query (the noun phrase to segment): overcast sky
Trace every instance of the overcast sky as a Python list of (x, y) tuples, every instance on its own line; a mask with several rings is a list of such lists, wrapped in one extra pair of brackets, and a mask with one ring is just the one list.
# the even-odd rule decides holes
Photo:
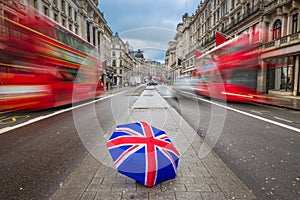
[(104, 17), (106, 20), (113, 33), (118, 32), (124, 43), (126, 39), (135, 50), (140, 49), (144, 51), (144, 55), (146, 58), (163, 62), (164, 60), (166, 50), (168, 47), (168, 41), (173, 40), (176, 32), (176, 27), (179, 22), (181, 22), (182, 16), (187, 11), (191, 16), (195, 11), (200, 1), (201, 0), (99, 0), (99, 5), (101, 12), (104, 12)]

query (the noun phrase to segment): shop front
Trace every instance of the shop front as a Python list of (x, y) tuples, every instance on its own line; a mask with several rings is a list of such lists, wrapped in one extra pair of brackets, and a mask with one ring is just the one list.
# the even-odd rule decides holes
[(266, 60), (267, 64), (267, 76), (266, 81), (267, 92), (270, 94), (278, 95), (295, 96), (299, 95), (300, 90), (299, 77), (299, 55), (291, 55), (293, 56), (277, 57), (270, 58)]

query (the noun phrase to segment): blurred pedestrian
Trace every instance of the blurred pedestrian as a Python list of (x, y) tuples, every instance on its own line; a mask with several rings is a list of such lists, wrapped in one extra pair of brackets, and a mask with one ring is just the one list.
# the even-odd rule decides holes
[(110, 82), (108, 78), (106, 81), (106, 91), (110, 90), (109, 89), (109, 82)]

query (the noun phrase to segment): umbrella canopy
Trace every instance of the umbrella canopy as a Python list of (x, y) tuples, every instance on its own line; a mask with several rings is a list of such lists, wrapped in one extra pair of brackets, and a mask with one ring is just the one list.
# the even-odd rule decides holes
[(179, 159), (179, 152), (176, 150), (171, 141), (164, 131), (151, 126), (145, 122), (135, 122), (137, 123), (126, 124), (117, 126), (115, 130), (107, 143), (107, 146), (112, 157), (115, 165), (119, 172), (149, 187), (151, 187), (161, 182), (175, 178)]

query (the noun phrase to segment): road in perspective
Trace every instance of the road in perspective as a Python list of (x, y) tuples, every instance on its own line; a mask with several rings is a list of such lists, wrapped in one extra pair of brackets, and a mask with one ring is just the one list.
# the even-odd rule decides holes
[[(298, 182), (299, 176), (298, 158), (299, 146), (299, 130), (299, 115), (298, 111), (282, 108), (249, 104), (226, 104), (230, 108), (257, 116), (257, 112), (265, 113), (262, 117), (275, 123), (271, 123), (222, 107), (226, 115), (222, 131), (214, 148), (216, 155), (211, 152), (203, 158), (199, 158), (200, 145), (198, 140), (205, 140), (209, 125), (214, 120), (210, 100), (200, 96), (174, 93), (170, 86), (145, 86), (120, 89), (114, 93), (106, 94), (108, 98), (103, 97), (94, 102), (77, 108), (80, 116), (74, 114), (74, 110), (67, 111), (19, 128), (1, 134), (1, 175), (2, 179), (1, 188), (1, 199), (13, 198), (22, 199), (45, 199), (49, 198), (60, 199), (70, 198), (84, 199), (88, 195), (101, 200), (103, 192), (111, 198), (151, 198), (155, 199), (153, 195), (164, 196), (166, 191), (173, 198), (188, 194), (190, 198), (217, 199), (237, 198), (242, 199), (297, 199), (299, 192)], [(175, 131), (176, 126), (185, 131), (196, 131), (189, 148), (194, 147), (194, 155), (190, 155), (189, 151), (185, 149), (181, 156), (184, 161), (179, 161), (177, 177), (173, 180), (148, 189), (121, 175), (113, 168), (106, 166), (90, 149), (82, 138), (86, 135), (94, 135), (98, 138), (101, 132), (108, 134), (114, 127), (121, 115), (116, 119), (113, 113), (112, 105), (118, 105), (118, 111), (132, 117), (132, 121), (137, 116), (146, 116), (151, 123), (157, 123), (155, 117), (160, 118), (158, 126)], [(136, 114), (131, 113), (132, 108), (137, 101), (153, 97), (149, 94), (142, 94), (146, 91), (157, 92), (167, 104), (160, 107), (162, 103), (158, 103), (147, 108), (147, 103), (140, 104), (141, 108), (135, 109)], [(285, 118), (291, 115), (295, 125), (291, 126), (273, 117)], [(81, 128), (76, 125), (77, 120), (87, 125), (84, 133), (78, 133)], [(180, 118), (177, 125), (169, 123), (175, 114)], [(97, 130), (95, 125), (89, 123), (94, 121), (99, 124), (102, 130)], [(93, 119), (90, 112), (96, 112), (97, 119)], [(92, 145), (104, 142), (104, 137)], [(222, 106), (224, 102), (211, 101)], [(48, 111), (41, 111), (41, 116)], [(172, 111), (171, 116), (166, 113)], [(295, 130), (288, 129), (294, 126)], [(49, 109), (48, 112), (56, 113)], [(34, 112), (37, 118), (38, 112)], [(193, 160), (198, 157), (198, 161)], [(215, 162), (220, 164), (215, 166)], [(187, 156), (191, 157), (185, 160)]]
[(296, 0), (274, 0), (270, 1), (248, 0), (157, 1), (59, 0), (0, 0), (0, 199), (66, 200), (164, 199), (181, 200), (185, 199), (202, 200), (300, 200), (300, 2)]

